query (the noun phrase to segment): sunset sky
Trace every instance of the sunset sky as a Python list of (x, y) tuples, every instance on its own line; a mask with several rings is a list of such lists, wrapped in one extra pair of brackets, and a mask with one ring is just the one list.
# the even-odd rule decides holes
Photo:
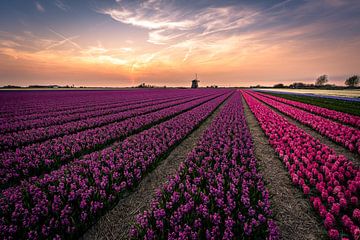
[(360, 74), (360, 0), (333, 0), (283, 1), (269, 0), (259, 1), (221, 0), (217, 1), (153, 0), (144, 1), (108, 0), (91, 0), (87, 1), (59, 0), (54, 1), (46, 0), (0, 0), (0, 85), (60, 84), (74, 84), (78, 86), (133, 86), (144, 82), (148, 84), (174, 86), (189, 86), (195, 72), (199, 75), (201, 86), (216, 84), (222, 86), (272, 85), (279, 82), (290, 83), (295, 81), (312, 82), (319, 74), (329, 74), (329, 83), (343, 85), (344, 79), (353, 74)]

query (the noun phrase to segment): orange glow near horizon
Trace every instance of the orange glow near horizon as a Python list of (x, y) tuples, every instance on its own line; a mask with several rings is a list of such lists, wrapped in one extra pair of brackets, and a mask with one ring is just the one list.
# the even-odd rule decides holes
[[(319, 75), (324, 73), (330, 75), (330, 83), (342, 84), (345, 76), (357, 73), (360, 60), (357, 56), (360, 49), (360, 36), (356, 34), (339, 38), (335, 33), (344, 27), (347, 21), (333, 23), (321, 18), (309, 23), (297, 24), (293, 28), (276, 24), (259, 28), (253, 27), (267, 19), (285, 18), (293, 14), (306, 15), (306, 5), (292, 9), (290, 5), (287, 13), (283, 10), (288, 1), (263, 10), (252, 7), (242, 7), (240, 11), (234, 6), (209, 7), (198, 11), (198, 18), (179, 18), (183, 12), (175, 12), (173, 16), (160, 13), (147, 18), (146, 11), (154, 10), (148, 6), (132, 11), (123, 7), (97, 10), (98, 14), (111, 20), (112, 25), (118, 24), (120, 28), (130, 27), (141, 33), (128, 38), (120, 38), (110, 32), (105, 35), (97, 34), (97, 30), (92, 31), (92, 38), (80, 37), (82, 32), (70, 37), (47, 26), (47, 36), (27, 29), (18, 32), (0, 31), (0, 85), (12, 84), (26, 86), (32, 84), (74, 84), (78, 86), (133, 86), (143, 82), (160, 86), (188, 86), (195, 72), (199, 74), (202, 86), (210, 85), (229, 86), (270, 85), (281, 82), (287, 84), (295, 81), (312, 82)], [(330, 2), (329, 9), (351, 7), (347, 5), (336, 5), (334, 1), (323, 1)], [(268, 13), (275, 10), (279, 12), (275, 16)], [(48, 6), (44, 5), (42, 14), (46, 13)], [(320, 7), (314, 3), (306, 3), (315, 7)], [(200, 26), (205, 29), (199, 31)]]

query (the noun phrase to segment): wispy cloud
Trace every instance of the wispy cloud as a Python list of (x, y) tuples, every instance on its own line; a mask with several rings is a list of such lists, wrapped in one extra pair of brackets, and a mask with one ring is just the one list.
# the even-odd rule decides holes
[(35, 4), (36, 9), (40, 12), (45, 12), (45, 8), (42, 6), (43, 5), (39, 3), (41, 2), (36, 1)]
[(118, 7), (101, 10), (100, 12), (108, 15), (115, 20), (127, 24), (147, 29), (149, 30), (149, 35), (148, 42), (156, 44), (169, 44), (174, 40), (178, 41), (180, 37), (190, 38), (202, 35), (213, 34), (213, 33), (237, 29), (247, 26), (252, 20), (251, 16), (256, 11), (243, 7), (235, 6), (211, 7), (212, 6), (199, 9), (188, 9), (173, 5), (171, 1), (147, 0), (134, 5), (134, 3), (128, 4), (121, 2)]
[[(138, 78), (145, 79), (166, 78), (170, 75), (181, 78), (194, 71), (207, 73), (209, 78), (217, 76), (229, 76), (233, 79), (241, 78), (256, 79), (275, 79), (282, 76), (288, 79), (291, 74), (302, 72), (297, 77), (311, 76), (319, 71), (338, 75), (345, 71), (355, 71), (360, 63), (355, 53), (360, 49), (360, 23), (354, 13), (360, 10), (360, 3), (356, 0), (334, 0), (302, 1), (282, 0), (272, 4), (268, 1), (245, 4), (240, 1), (197, 1), (189, 3), (185, 1), (151, 0), (134, 1), (121, 0), (111, 3), (111, 7), (96, 10), (119, 23), (106, 25), (106, 30), (93, 29), (90, 38), (84, 27), (85, 23), (81, 23), (81, 29), (71, 28), (71, 35), (43, 25), (42, 32), (33, 30), (16, 34), (0, 31), (0, 60), (11, 62), (15, 65), (19, 62), (35, 62), (40, 65), (46, 64), (58, 70), (62, 66), (84, 68), (88, 66), (104, 73), (112, 72), (128, 76), (133, 79)], [(65, 0), (54, 1), (54, 6), (64, 11), (70, 11)], [(73, 11), (66, 14), (71, 17)], [(103, 24), (109, 24), (107, 19)]]
[(54, 3), (55, 6), (62, 10), (66, 12), (70, 11), (70, 9), (71, 9), (69, 5), (65, 4), (62, 0), (56, 0)]

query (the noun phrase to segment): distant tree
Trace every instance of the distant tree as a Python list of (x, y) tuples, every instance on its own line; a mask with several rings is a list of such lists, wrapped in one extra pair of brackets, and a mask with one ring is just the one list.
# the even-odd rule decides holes
[(359, 83), (359, 77), (358, 75), (354, 75), (352, 76), (347, 79), (346, 78), (345, 85), (346, 85), (350, 87), (354, 87), (358, 85)]
[(284, 88), (285, 87), (284, 84), (280, 83), (278, 84), (276, 84), (272, 87), (277, 88)]
[(321, 86), (328, 82), (328, 76), (326, 75), (323, 75), (319, 76), (316, 80), (316, 81), (315, 85), (317, 86)]

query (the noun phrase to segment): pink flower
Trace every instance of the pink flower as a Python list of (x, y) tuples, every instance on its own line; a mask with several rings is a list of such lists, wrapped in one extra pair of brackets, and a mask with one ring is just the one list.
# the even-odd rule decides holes
[(334, 216), (330, 213), (327, 213), (324, 223), (326, 229), (331, 229), (335, 224), (335, 220)]
[(345, 198), (341, 198), (340, 201), (339, 201), (342, 208), (346, 208), (347, 206), (347, 202)]
[(307, 195), (310, 193), (310, 189), (307, 185), (303, 185), (303, 192), (306, 196)]
[(331, 208), (331, 213), (335, 214), (333, 215), (338, 215), (340, 211), (341, 207), (340, 209), (340, 204), (338, 203), (334, 203)]
[(360, 221), (360, 211), (357, 207), (355, 210), (354, 208), (353, 215), (352, 214), (353, 218), (357, 220), (358, 221)]
[(330, 229), (328, 232), (329, 237), (332, 239), (338, 239), (339, 238), (339, 234), (338, 230), (334, 229)]

